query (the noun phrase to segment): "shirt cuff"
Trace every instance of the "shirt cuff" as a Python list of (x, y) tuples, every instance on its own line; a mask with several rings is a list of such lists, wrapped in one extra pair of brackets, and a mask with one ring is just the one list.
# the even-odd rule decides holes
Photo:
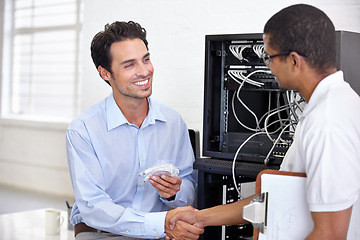
[(146, 231), (148, 233), (153, 235), (155, 239), (165, 237), (165, 220), (167, 213), (168, 212), (153, 212), (145, 215)]
[(354, 205), (358, 198), (358, 196), (353, 196), (347, 201), (345, 201), (345, 198), (343, 201), (339, 201), (336, 203), (324, 203), (320, 204), (312, 203), (308, 203), (309, 207), (309, 210), (312, 212), (336, 212), (345, 210)]

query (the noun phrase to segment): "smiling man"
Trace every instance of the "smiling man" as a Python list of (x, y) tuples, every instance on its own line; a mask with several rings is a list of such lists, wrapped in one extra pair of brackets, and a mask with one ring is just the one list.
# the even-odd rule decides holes
[[(181, 226), (171, 231), (164, 221), (182, 208), (167, 212), (167, 209), (190, 205), (194, 203), (195, 178), (193, 168), (194, 156), (186, 125), (177, 112), (151, 98), (154, 68), (151, 62), (145, 30), (138, 23), (131, 22), (115, 22), (107, 26), (94, 37), (91, 46), (91, 55), (99, 74), (112, 88), (112, 94), (77, 117), (68, 127), (66, 141), (69, 169), (76, 200), (71, 215), (71, 222), (75, 227), (75, 239), (154, 239), (163, 238), (166, 234), (178, 239), (186, 238), (196, 239), (203, 230), (192, 226), (187, 226), (188, 231), (182, 231)], [(180, 176), (154, 175), (145, 183), (139, 173), (149, 168), (161, 163), (171, 163), (180, 170)], [(183, 208), (188, 210), (193, 208)]]

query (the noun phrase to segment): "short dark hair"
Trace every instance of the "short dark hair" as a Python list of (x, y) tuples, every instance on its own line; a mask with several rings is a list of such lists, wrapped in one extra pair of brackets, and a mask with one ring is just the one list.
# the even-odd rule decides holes
[(111, 68), (112, 58), (110, 51), (111, 43), (122, 41), (129, 39), (133, 39), (140, 38), (143, 42), (148, 50), (148, 43), (146, 39), (146, 30), (139, 24), (133, 21), (125, 22), (116, 21), (110, 24), (106, 24), (103, 31), (101, 31), (94, 36), (91, 43), (91, 56), (96, 68), (100, 65), (112, 74)]
[(335, 28), (332, 22), (324, 12), (315, 7), (304, 4), (296, 4), (283, 9), (269, 19), (264, 28), (264, 33), (270, 35), (269, 39), (269, 43), (271, 47), (280, 52), (294, 51), (305, 57), (305, 61), (314, 69), (319, 73), (321, 73), (330, 68), (336, 67), (336, 45)]

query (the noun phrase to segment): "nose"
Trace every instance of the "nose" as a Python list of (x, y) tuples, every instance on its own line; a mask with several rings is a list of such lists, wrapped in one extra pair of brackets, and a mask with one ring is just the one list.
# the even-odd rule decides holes
[(150, 70), (152, 67), (151, 63), (146, 63), (148, 64), (142, 63), (140, 65), (139, 63), (137, 70), (136, 75), (142, 77), (147, 77), (149, 75), (150, 71)]

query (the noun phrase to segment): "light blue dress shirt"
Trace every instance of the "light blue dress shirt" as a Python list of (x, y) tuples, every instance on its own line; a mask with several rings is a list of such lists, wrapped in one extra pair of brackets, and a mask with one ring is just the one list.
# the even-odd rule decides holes
[[(196, 174), (193, 170), (194, 156), (186, 124), (177, 112), (149, 97), (149, 112), (141, 127), (129, 123), (120, 110), (112, 95), (93, 106), (71, 122), (68, 128), (66, 138), (67, 155), (70, 173), (76, 201), (73, 206), (71, 217), (71, 224), (82, 222), (94, 228), (126, 236), (151, 239), (164, 237), (164, 223), (167, 209), (182, 206), (192, 205), (195, 197)], [(180, 171), (179, 176), (183, 181), (174, 201), (163, 200), (149, 182), (143, 182), (143, 177), (138, 174), (160, 162), (173, 163)]]

